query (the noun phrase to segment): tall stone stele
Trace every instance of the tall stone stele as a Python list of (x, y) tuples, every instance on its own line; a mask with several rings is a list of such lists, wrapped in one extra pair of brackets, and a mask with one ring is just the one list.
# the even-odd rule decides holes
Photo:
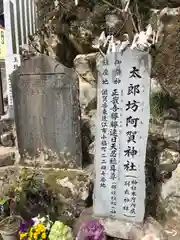
[(33, 57), (23, 62), (20, 68), (15, 71), (12, 76), (12, 86), (16, 126), (18, 146), (22, 164), (32, 165), (35, 159), (40, 162), (41, 166), (56, 167), (64, 166), (81, 168), (82, 156), (81, 142), (80, 125), (80, 117), (79, 94), (78, 78), (73, 70), (64, 66), (50, 57), (42, 54), (41, 56)]

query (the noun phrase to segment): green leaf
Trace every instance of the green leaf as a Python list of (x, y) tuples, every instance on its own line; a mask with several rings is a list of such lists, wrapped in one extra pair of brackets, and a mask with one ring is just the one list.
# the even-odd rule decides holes
[(5, 204), (8, 199), (9, 201), (9, 198), (7, 197), (3, 198), (5, 199), (0, 199), (0, 205), (4, 205)]

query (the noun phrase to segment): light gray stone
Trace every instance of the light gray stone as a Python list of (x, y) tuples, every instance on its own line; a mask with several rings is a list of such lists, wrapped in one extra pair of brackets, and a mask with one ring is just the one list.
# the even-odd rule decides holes
[(93, 140), (91, 144), (90, 144), (88, 148), (88, 152), (91, 158), (91, 162), (94, 163), (95, 151), (95, 145), (96, 129), (96, 118), (97, 110), (91, 110), (88, 115), (89, 116), (89, 120), (90, 128), (92, 139)]
[(79, 80), (79, 89), (80, 93), (79, 96), (81, 108), (82, 110), (86, 108), (91, 101), (95, 98), (96, 98), (97, 91), (96, 88), (96, 73), (97, 75), (96, 68), (96, 53), (94, 53), (85, 55), (84, 54), (80, 55), (77, 56), (74, 61), (74, 65), (75, 69), (78, 74)]
[(35, 160), (42, 166), (51, 167), (62, 167), (68, 166), (71, 168), (75, 167), (82, 168), (82, 162), (81, 134), (80, 129), (80, 109), (78, 95), (79, 92), (78, 79), (73, 69), (66, 67), (50, 57), (42, 54), (41, 56), (33, 57), (25, 61), (18, 70), (14, 72), (12, 79), (12, 87), (14, 104), (15, 120), (16, 125), (18, 146), (22, 161), (22, 164), (31, 166)]
[[(96, 83), (96, 59), (97, 53), (91, 53), (91, 54), (84, 55), (86, 54), (77, 55), (77, 56), (74, 60), (74, 66), (76, 71), (83, 79), (92, 84)], [(94, 66), (94, 67), (91, 66), (95, 65)]]
[(12, 130), (13, 122), (9, 120), (1, 120), (0, 123), (0, 134), (1, 134), (8, 131)]
[(153, 123), (155, 122), (150, 122), (149, 125), (149, 133), (151, 136), (157, 138), (155, 139), (159, 138), (157, 139), (163, 139), (163, 126), (159, 124), (160, 125)]
[(170, 108), (164, 111), (164, 120), (167, 120), (165, 119), (170, 120), (178, 120), (179, 118), (179, 113), (177, 109)]
[(94, 156), (95, 154), (95, 142), (92, 142), (89, 146), (88, 150), (90, 155)]
[(151, 78), (151, 93), (158, 93), (162, 92), (162, 88), (158, 81), (154, 78)]
[(175, 171), (172, 172), (172, 176), (169, 180), (162, 184), (161, 188), (160, 197), (160, 203), (162, 206), (164, 210), (164, 214), (165, 214), (167, 219), (169, 220), (173, 217), (174, 218), (178, 218), (176, 217), (180, 216), (180, 166), (179, 164)]
[(117, 14), (108, 14), (107, 16), (106, 14), (105, 21), (106, 19), (106, 24), (109, 28), (113, 28), (117, 27), (117, 25), (121, 23), (121, 21), (118, 17)]
[(1, 153), (0, 156), (0, 167), (4, 167), (14, 165), (15, 161), (15, 153), (11, 151), (9, 152), (5, 151), (5, 153)]
[(164, 125), (163, 135), (165, 140), (169, 143), (174, 142), (179, 143), (180, 141), (180, 122), (172, 120), (165, 120)]
[(171, 149), (165, 148), (159, 155), (159, 159), (160, 165), (158, 166), (162, 169), (165, 168), (167, 172), (168, 170), (168, 168), (171, 172), (176, 169), (177, 166), (180, 161), (180, 153)]
[(91, 84), (87, 82), (80, 76), (79, 77), (79, 85), (80, 89), (79, 92), (80, 90), (79, 98), (81, 109), (83, 110), (88, 107), (88, 105), (95, 97), (96, 99), (96, 87), (92, 86)]
[(92, 136), (94, 136), (95, 138), (96, 132), (96, 125), (97, 117), (96, 113), (97, 115), (97, 110), (95, 109), (96, 110), (91, 110), (88, 115), (90, 119), (90, 127)]
[[(91, 163), (95, 162), (94, 161), (95, 149), (95, 145), (94, 141), (96, 133), (96, 110), (92, 110), (87, 114), (89, 115), (84, 115), (85, 119), (84, 120), (86, 121), (83, 121), (84, 125), (80, 125), (83, 127), (82, 134), (82, 138), (83, 138), (82, 142), (82, 146), (85, 146), (85, 150), (83, 147), (83, 149), (88, 152), (85, 154), (89, 156), (88, 157)], [(87, 158), (87, 156), (84, 157)]]
[(168, 180), (171, 176), (171, 173), (177, 168), (178, 164), (176, 163), (162, 163), (164, 164), (159, 164), (161, 165), (157, 166), (156, 171), (156, 175), (160, 178), (159, 181), (160, 179), (164, 180), (168, 178)]
[(12, 132), (7, 132), (0, 135), (0, 142), (2, 146), (7, 147), (11, 147), (15, 145), (14, 137)]
[(154, 240), (167, 240), (167, 236), (163, 228), (154, 218), (150, 217), (149, 217), (145, 220), (144, 224), (136, 224), (129, 222), (124, 222), (119, 220), (105, 219), (99, 221), (104, 225), (107, 235), (114, 237), (125, 239), (138, 240), (143, 240), (145, 236), (147, 240), (148, 235), (154, 238), (151, 239)]

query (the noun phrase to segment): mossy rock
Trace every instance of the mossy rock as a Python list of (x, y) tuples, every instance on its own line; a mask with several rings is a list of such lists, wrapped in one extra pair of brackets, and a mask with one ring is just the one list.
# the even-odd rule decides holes
[(86, 198), (83, 199), (83, 195), (87, 197), (89, 196), (89, 191), (90, 181), (87, 175), (85, 175), (82, 171), (74, 170), (44, 170), (43, 173), (44, 173), (45, 183), (47, 183), (49, 188), (54, 192), (57, 197), (58, 207), (57, 211), (58, 219), (64, 222), (69, 223), (73, 223), (74, 220), (86, 206), (85, 202)]
[[(70, 170), (46, 170), (42, 171), (44, 172), (45, 181), (53, 191), (64, 196), (64, 197), (68, 199), (72, 199), (75, 197), (79, 197), (75, 195), (79, 193), (80, 188), (84, 188), (88, 187), (89, 183), (88, 176), (82, 173), (82, 171)], [(74, 196), (72, 192), (69, 187), (67, 187), (57, 183), (59, 182), (63, 179), (66, 179), (64, 178), (68, 178), (69, 183), (73, 185), (77, 190)]]
[(180, 103), (180, 99), (179, 95), (180, 89), (180, 39), (180, 16), (178, 16), (174, 23), (167, 27), (166, 33), (163, 42), (156, 55), (154, 59), (154, 64), (153, 70), (156, 78), (160, 83), (163, 88), (169, 95), (178, 105), (179, 107)]
[[(79, 213), (84, 209), (86, 205), (85, 201), (88, 196), (89, 192), (90, 180), (86, 174), (82, 171), (78, 170), (58, 169), (36, 169), (32, 170), (32, 168), (23, 168), (23, 172), (24, 176), (23, 185), (23, 195), (21, 198), (21, 203), (17, 207), (18, 214), (20, 214), (23, 218), (27, 220), (32, 217), (37, 216), (37, 214), (49, 214), (54, 220), (58, 219), (63, 221), (67, 220), (72, 222)], [(11, 171), (11, 175), (8, 175), (11, 180), (13, 180), (13, 185), (16, 186), (14, 176), (19, 176), (22, 169), (17, 168)], [(32, 177), (34, 171), (38, 172), (39, 176), (35, 182), (31, 184), (27, 181)], [(4, 173), (1, 173), (1, 177)]]

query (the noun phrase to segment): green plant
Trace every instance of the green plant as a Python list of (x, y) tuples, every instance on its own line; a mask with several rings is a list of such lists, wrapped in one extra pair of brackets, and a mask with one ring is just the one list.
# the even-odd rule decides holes
[[(5, 225), (9, 226), (10, 229), (12, 224), (13, 225), (15, 225), (13, 224), (20, 221), (20, 220), (16, 215), (16, 206), (18, 205), (21, 198), (22, 193), (22, 189), (19, 188), (18, 184), (18, 180), (17, 182), (15, 181), (17, 184), (13, 185), (12, 182), (12, 180), (9, 176), (9, 172), (7, 171), (4, 176), (3, 181), (1, 188), (3, 190), (3, 187), (6, 188), (6, 194), (3, 193), (3, 191), (1, 193), (2, 196), (1, 197), (0, 203), (1, 213), (2, 218), (6, 218)], [(17, 178), (15, 179), (17, 180)], [(14, 182), (14, 178), (13, 180)]]
[(49, 187), (44, 182), (43, 174), (39, 171), (36, 169), (29, 171), (29, 169), (22, 169), (20, 176), (21, 186), (22, 191), (23, 189), (23, 194), (24, 198), (22, 198), (22, 202), (19, 206), (19, 211), (25, 220), (26, 219), (30, 219), (35, 216), (36, 216), (40, 213), (47, 214), (51, 216), (56, 212), (56, 197)]
[(14, 215), (14, 214), (22, 216), (23, 219), (28, 220), (36, 216), (40, 213), (51, 215), (56, 215), (56, 197), (52, 191), (48, 187), (44, 182), (42, 173), (35, 168), (30, 170), (26, 168), (23, 168), (17, 173), (6, 171), (3, 181), (3, 185), (0, 198), (4, 201), (5, 197), (10, 200), (10, 204), (8, 205), (9, 209), (8, 214), (6, 210), (6, 216)]
[(173, 100), (168, 94), (159, 92), (157, 93), (151, 93), (150, 98), (150, 111), (153, 117), (158, 119), (162, 119), (163, 117), (164, 112), (170, 108), (172, 108), (176, 105), (175, 104)]
[(51, 228), (48, 238), (50, 240), (57, 240), (61, 239), (66, 240), (72, 240), (73, 238), (72, 232), (70, 228), (61, 222), (60, 221), (56, 221)]

